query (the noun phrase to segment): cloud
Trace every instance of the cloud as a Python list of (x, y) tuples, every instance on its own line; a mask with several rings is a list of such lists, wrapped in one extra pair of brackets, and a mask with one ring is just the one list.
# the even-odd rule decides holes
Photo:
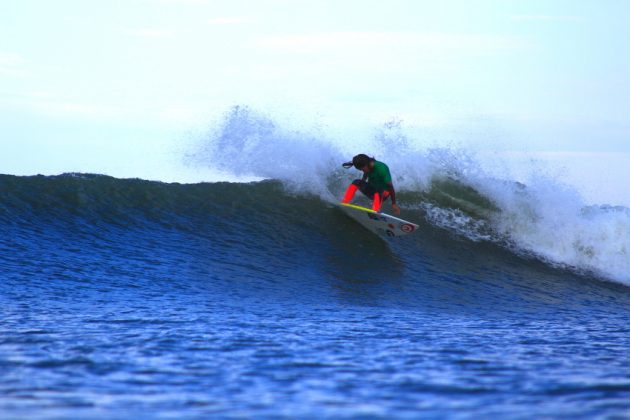
[(125, 30), (124, 32), (131, 35), (144, 38), (166, 38), (171, 37), (175, 34), (175, 30), (166, 29), (144, 28), (138, 28), (134, 29)]
[(158, 0), (158, 2), (167, 4), (184, 5), (206, 5), (210, 3), (210, 0)]
[(0, 75), (9, 76), (17, 76), (23, 73), (24, 69), (24, 65), (28, 62), (21, 54), (10, 52), (0, 52)]
[(549, 15), (511, 15), (510, 18), (517, 21), (523, 21), (560, 22), (579, 22), (584, 21), (582, 17), (570, 15), (559, 16)]
[(302, 35), (292, 35), (263, 37), (256, 40), (255, 45), (261, 48), (286, 52), (304, 52), (371, 49), (380, 48), (405, 48), (425, 50), (467, 50), (484, 51), (514, 49), (525, 47), (525, 42), (519, 39), (503, 37), (480, 35), (437, 33), (371, 32), (330, 32)]
[(251, 23), (251, 19), (244, 17), (216, 17), (218, 18), (209, 19), (208, 22), (211, 25), (234, 25)]
[(66, 101), (61, 98), (49, 97), (51, 98), (43, 98), (39, 99), (35, 98), (31, 101), (24, 104), (28, 108), (36, 112), (41, 114), (59, 118), (75, 118), (94, 120), (104, 120), (123, 117), (128, 110), (123, 110), (119, 107), (99, 105)]

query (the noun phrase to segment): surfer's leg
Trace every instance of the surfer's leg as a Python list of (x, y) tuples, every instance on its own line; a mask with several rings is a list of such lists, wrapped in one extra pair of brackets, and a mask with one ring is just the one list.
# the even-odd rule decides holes
[(373, 204), (372, 209), (375, 211), (379, 212), (382, 205), (387, 199), (390, 195), (388, 191), (381, 192), (383, 193), (375, 192), (373, 195)]
[(351, 184), (350, 184), (346, 191), (346, 192), (342, 201), (342, 203), (349, 203), (353, 199), (355, 194), (358, 189), (357, 185)]
[(373, 196), (373, 203), (372, 210), (376, 211), (376, 212), (380, 211), (381, 203), (381, 198), (379, 193), (377, 191)]
[(356, 192), (360, 187), (361, 180), (355, 180), (347, 189), (343, 199), (341, 203), (349, 203), (353, 199)]
[(344, 203), (349, 203), (353, 199), (355, 194), (358, 189), (366, 196), (371, 200), (375, 200), (373, 205), (373, 209), (380, 208), (380, 204), (381, 202), (380, 197), (377, 191), (365, 181), (356, 178), (348, 188), (342, 201)]
[(366, 182), (362, 180), (355, 180), (353, 184), (356, 183), (363, 194), (373, 201), (372, 209), (375, 211), (379, 211), (382, 203), (381, 195), (376, 189)]

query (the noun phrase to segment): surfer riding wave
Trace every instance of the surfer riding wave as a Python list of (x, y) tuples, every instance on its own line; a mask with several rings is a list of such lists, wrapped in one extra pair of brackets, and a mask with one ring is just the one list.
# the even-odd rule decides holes
[(379, 212), (384, 201), (391, 197), (392, 209), (396, 215), (400, 215), (400, 209), (396, 203), (396, 195), (389, 169), (386, 164), (364, 154), (359, 154), (354, 156), (351, 162), (347, 162), (343, 164), (344, 168), (348, 169), (354, 166), (357, 169), (362, 171), (363, 175), (361, 179), (356, 179), (349, 185), (343, 198), (342, 203), (349, 203), (354, 197), (357, 190), (359, 190), (370, 199), (373, 200), (372, 210)]

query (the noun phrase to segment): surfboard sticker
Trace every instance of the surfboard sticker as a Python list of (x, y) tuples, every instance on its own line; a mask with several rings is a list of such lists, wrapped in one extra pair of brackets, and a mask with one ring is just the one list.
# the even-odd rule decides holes
[(374, 210), (353, 204), (340, 203), (340, 208), (348, 215), (368, 229), (380, 235), (394, 237), (403, 236), (415, 232), (419, 227), (418, 225), (384, 213), (375, 212)]

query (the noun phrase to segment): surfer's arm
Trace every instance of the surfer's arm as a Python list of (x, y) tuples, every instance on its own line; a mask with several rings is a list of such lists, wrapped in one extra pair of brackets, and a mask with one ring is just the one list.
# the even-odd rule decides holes
[(390, 198), (391, 196), (392, 205), (396, 205), (396, 199), (395, 190), (393, 184), (391, 182), (387, 184), (387, 190), (389, 193)]
[(387, 185), (387, 191), (388, 191), (392, 201), (392, 209), (394, 210), (395, 214), (399, 215), (400, 213), (400, 209), (396, 203), (396, 199), (395, 190), (391, 181)]

